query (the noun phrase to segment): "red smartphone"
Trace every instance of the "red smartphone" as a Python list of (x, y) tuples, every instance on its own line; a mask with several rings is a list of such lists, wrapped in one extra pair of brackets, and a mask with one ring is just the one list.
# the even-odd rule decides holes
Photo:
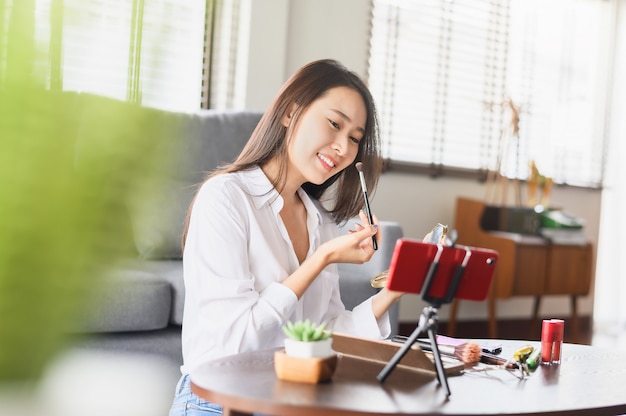
[(498, 254), (495, 250), (457, 245), (453, 247), (438, 245), (405, 238), (397, 239), (390, 266), (387, 284), (387, 289), (416, 294), (420, 294), (427, 276), (432, 264), (436, 262), (436, 272), (431, 282), (431, 286), (427, 296), (431, 298), (446, 298), (455, 274), (462, 273), (454, 299), (481, 301), (486, 299), (496, 266)]

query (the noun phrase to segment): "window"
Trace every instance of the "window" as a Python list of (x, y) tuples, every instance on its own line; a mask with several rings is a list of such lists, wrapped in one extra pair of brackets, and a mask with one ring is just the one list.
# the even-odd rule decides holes
[(469, 1), (439, 0), (374, 0), (369, 70), (369, 83), (379, 108), (384, 154), (390, 166), (426, 166), (434, 176), (450, 170), (479, 173), (482, 177), (489, 170), (498, 170), (510, 178), (527, 178), (529, 161), (535, 161), (541, 173), (552, 178), (557, 183), (596, 187), (602, 185), (604, 153), (604, 117), (607, 86), (602, 83), (608, 63), (612, 24), (611, 17), (612, 3), (604, 0), (479, 0)]
[[(34, 6), (32, 19), (34, 44), (37, 55), (33, 69), (38, 78), (47, 88), (86, 92), (139, 103), (146, 106), (183, 111), (200, 108), (202, 92), (204, 44), (205, 40), (207, 0), (187, 0), (183, 2), (176, 0), (33, 0)], [(7, 1), (0, 18), (10, 24), (12, 12), (31, 13), (30, 6)], [(0, 75), (5, 75), (11, 59), (0, 55)], [(10, 28), (0, 35), (3, 44), (11, 41)]]
[(243, 108), (245, 100), (246, 76), (242, 73), (247, 67), (248, 44), (246, 42), (249, 37), (250, 25), (249, 21), (250, 9), (250, 0), (220, 0), (215, 10), (215, 18), (213, 26), (213, 39), (211, 55), (209, 107), (216, 109), (226, 109)]

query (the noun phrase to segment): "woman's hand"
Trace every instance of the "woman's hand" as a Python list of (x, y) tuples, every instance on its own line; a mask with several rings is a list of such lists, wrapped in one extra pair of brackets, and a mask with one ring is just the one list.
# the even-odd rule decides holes
[(365, 214), (361, 212), (360, 217), (367, 226), (356, 225), (356, 230), (352, 230), (346, 234), (335, 238), (323, 244), (308, 258), (303, 262), (299, 268), (281, 283), (286, 286), (293, 290), (293, 291), (299, 299), (311, 283), (328, 264), (335, 263), (354, 263), (359, 264), (368, 261), (375, 252), (371, 238), (374, 234), (380, 241), (381, 235), (378, 224), (378, 220), (374, 217), (375, 225), (369, 225)]
[(351, 230), (346, 234), (329, 241), (320, 247), (327, 251), (328, 263), (354, 263), (358, 264), (366, 262), (370, 260), (375, 251), (373, 247), (372, 236), (376, 235), (377, 241), (381, 241), (382, 236), (378, 220), (374, 215), (374, 225), (369, 225), (367, 217), (362, 210), (359, 215), (364, 224), (368, 225), (355, 224), (355, 230)]

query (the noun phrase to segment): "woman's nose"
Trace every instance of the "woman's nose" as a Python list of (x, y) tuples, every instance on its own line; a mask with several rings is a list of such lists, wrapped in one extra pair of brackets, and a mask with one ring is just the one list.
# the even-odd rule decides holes
[(332, 146), (336, 153), (343, 156), (347, 154), (350, 138), (344, 135), (338, 135), (334, 141)]

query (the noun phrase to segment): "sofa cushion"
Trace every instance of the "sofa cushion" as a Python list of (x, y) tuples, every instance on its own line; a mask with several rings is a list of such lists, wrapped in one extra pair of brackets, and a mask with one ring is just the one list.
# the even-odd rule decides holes
[(167, 328), (171, 312), (172, 298), (171, 284), (155, 274), (136, 270), (121, 269), (104, 276), (104, 283), (95, 300), (91, 304), (87, 314), (79, 326), (79, 332), (107, 332), (146, 331)]
[(172, 305), (169, 319), (171, 324), (182, 325), (182, 322), (184, 306), (185, 290), (183, 276), (183, 262), (180, 260), (145, 260), (147, 261), (138, 262), (137, 266), (144, 270), (156, 275), (171, 285), (172, 293)]
[(182, 259), (181, 242), (185, 219), (188, 208), (195, 192), (195, 187), (181, 180), (165, 179), (156, 192), (147, 199), (133, 202), (133, 211), (131, 222), (134, 238), (135, 246), (141, 259)]
[(157, 140), (177, 140), (179, 152), (171, 155), (171, 164), (163, 168), (169, 169), (168, 178), (162, 182), (150, 198), (133, 202), (131, 218), (136, 246), (141, 259), (174, 259), (182, 257), (181, 240), (186, 214), (197, 187), (209, 172), (221, 165), (233, 161), (245, 145), (261, 117), (262, 113), (250, 111), (226, 111), (202, 110), (191, 114), (178, 113), (172, 122), (179, 132), (178, 137), (162, 137)]

